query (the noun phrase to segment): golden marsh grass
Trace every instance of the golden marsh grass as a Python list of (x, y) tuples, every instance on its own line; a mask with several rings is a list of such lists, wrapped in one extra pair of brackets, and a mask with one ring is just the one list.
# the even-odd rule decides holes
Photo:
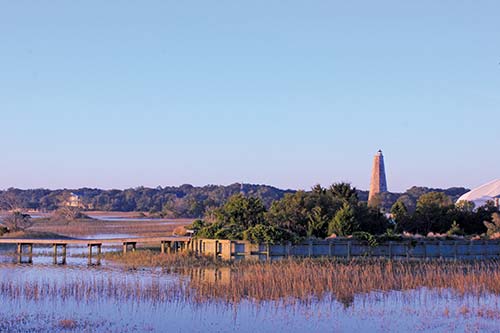
[[(381, 292), (415, 290), (423, 288), (431, 289), (438, 292), (442, 290), (451, 291), (459, 296), (478, 296), (490, 294), (500, 295), (500, 271), (499, 262), (494, 260), (480, 262), (410, 261), (369, 260), (338, 261), (328, 259), (291, 259), (272, 262), (214, 262), (213, 258), (196, 256), (190, 253), (178, 254), (159, 254), (148, 251), (139, 251), (125, 256), (118, 254), (105, 254), (106, 259), (122, 265), (124, 270), (153, 270), (156, 274), (145, 274), (139, 279), (123, 278), (128, 274), (123, 274), (118, 278), (97, 278), (79, 280), (42, 282), (38, 281), (23, 283), (0, 279), (0, 294), (13, 298), (24, 297), (30, 299), (53, 297), (84, 299), (95, 299), (103, 297), (119, 300), (123, 299), (140, 301), (167, 302), (192, 301), (199, 303), (218, 301), (236, 303), (246, 300), (254, 302), (279, 301), (290, 302), (312, 302), (316, 300), (336, 300), (349, 305), (356, 295), (366, 295), (372, 292)], [(168, 278), (164, 273), (175, 273), (175, 278)]]

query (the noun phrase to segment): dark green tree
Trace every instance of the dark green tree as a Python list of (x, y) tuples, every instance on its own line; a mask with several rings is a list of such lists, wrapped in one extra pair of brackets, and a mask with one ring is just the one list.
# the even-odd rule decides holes
[(396, 226), (395, 230), (398, 231), (404, 231), (405, 226), (407, 226), (411, 220), (411, 218), (406, 207), (406, 206), (403, 201), (398, 200), (391, 208), (390, 212), (393, 220), (394, 221)]
[(450, 212), (455, 209), (449, 197), (445, 194), (441, 192), (431, 192), (421, 196), (417, 202), (417, 206), (411, 225), (407, 225), (408, 231), (416, 232), (426, 234), (430, 232), (445, 233), (450, 229), (453, 222), (452, 216)]
[(329, 235), (334, 234), (341, 237), (352, 235), (352, 233), (359, 230), (359, 226), (356, 217), (356, 213), (352, 206), (347, 203), (345, 203), (341, 209), (337, 212), (329, 224), (328, 231)]
[(226, 204), (212, 212), (213, 216), (207, 218), (215, 218), (215, 222), (202, 227), (198, 232), (198, 236), (202, 237), (220, 239), (242, 239), (244, 231), (257, 225), (265, 225), (265, 217), (266, 210), (261, 200), (253, 197), (248, 198), (241, 194), (237, 194), (229, 198)]
[(342, 201), (342, 203), (356, 204), (359, 200), (358, 198), (358, 194), (356, 188), (351, 186), (351, 184), (342, 182), (338, 183), (335, 183), (331, 185), (329, 190), (333, 197)]

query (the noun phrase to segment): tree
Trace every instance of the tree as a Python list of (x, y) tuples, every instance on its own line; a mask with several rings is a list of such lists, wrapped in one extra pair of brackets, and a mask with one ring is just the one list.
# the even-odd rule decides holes
[(237, 194), (229, 198), (228, 202), (218, 210), (216, 212), (216, 216), (218, 221), (225, 225), (235, 225), (243, 228), (244, 229), (259, 224), (263, 224), (265, 220), (264, 216), (266, 209), (260, 199), (253, 197), (248, 198), (241, 194)]
[(417, 207), (411, 223), (405, 227), (408, 229), (406, 231), (416, 232), (426, 234), (430, 232), (445, 233), (450, 229), (453, 221), (451, 212), (455, 209), (450, 198), (445, 194), (441, 192), (430, 192), (421, 196), (417, 202)]
[(328, 234), (335, 234), (338, 236), (344, 237), (352, 234), (354, 232), (359, 230), (359, 226), (356, 220), (356, 215), (354, 210), (352, 206), (346, 203), (345, 203), (341, 209), (335, 214), (334, 218), (330, 221), (328, 229)]
[(253, 243), (262, 244), (262, 243), (269, 244), (274, 244), (280, 242), (286, 241), (290, 241), (294, 240), (294, 236), (290, 232), (273, 226), (260, 224), (249, 228), (243, 232), (243, 239), (249, 241)]
[(328, 216), (323, 214), (321, 207), (315, 206), (312, 211), (307, 214), (309, 219), (308, 224), (307, 237), (312, 237), (325, 238), (326, 236), (328, 224)]
[(16, 211), (10, 215), (5, 218), (3, 222), (10, 232), (13, 232), (22, 231), (32, 226), (33, 225), (30, 214), (24, 214), (18, 211)]
[(409, 214), (413, 214), (415, 212), (416, 208), (416, 203), (417, 199), (415, 199), (410, 196), (406, 194), (403, 194), (396, 200), (402, 202), (405, 206)]
[(355, 214), (358, 227), (358, 231), (366, 232), (372, 234), (381, 234), (385, 233), (390, 226), (389, 222), (385, 216), (380, 210), (379, 208), (371, 207), (364, 203), (360, 203), (354, 207)]
[(451, 227), (447, 232), (446, 234), (449, 236), (460, 235), (458, 236), (464, 235), (464, 231), (461, 229), (459, 224), (455, 221), (454, 221), (451, 226)]
[(309, 212), (310, 208), (308, 207), (310, 194), (303, 191), (299, 191), (293, 194), (286, 194), (283, 199), (273, 202), (266, 216), (266, 219), (270, 225), (276, 226), (287, 230), (300, 236), (305, 237), (307, 234), (308, 226), (310, 219)]
[(397, 223), (408, 217), (408, 211), (405, 205), (402, 201), (397, 201), (392, 207), (390, 212), (392, 216), (396, 223)]
[(500, 233), (500, 214), (498, 213), (493, 213), (492, 216), (492, 222), (485, 221), (484, 224), (486, 226), (487, 230), (487, 235), (491, 237), (494, 236), (499, 235)]
[(351, 204), (356, 203), (359, 201), (357, 192), (356, 188), (351, 186), (351, 184), (343, 182), (339, 182), (341, 183), (335, 183), (331, 185), (330, 190), (330, 191), (334, 198), (335, 198), (339, 199), (343, 201), (343, 203), (347, 203), (346, 202)]
[(442, 208), (444, 207), (448, 207), (452, 205), (452, 202), (450, 198), (445, 193), (441, 192), (430, 192), (425, 194), (424, 194), (418, 199), (417, 204), (417, 209), (424, 207), (438, 207)]
[(471, 201), (462, 200), (456, 203), (456, 207), (459, 211), (466, 212), (473, 212), (475, 207), (475, 203)]
[(400, 231), (404, 230), (405, 226), (409, 223), (410, 219), (407, 208), (403, 201), (398, 201), (391, 207), (391, 211), (392, 218), (396, 224), (395, 230)]
[(10, 188), (5, 192), (4, 191), (0, 197), (0, 208), (4, 210), (16, 210), (25, 207), (21, 207), (22, 205), (21, 198), (20, 198), (22, 191), (18, 189)]
[(90, 217), (84, 214), (83, 213), (81, 209), (77, 207), (72, 207), (66, 206), (68, 207), (64, 207), (60, 208), (53, 213), (51, 217), (51, 220), (60, 221), (64, 221), (68, 222), (75, 221), (79, 219), (90, 219)]
[(244, 231), (257, 225), (265, 225), (265, 217), (266, 210), (261, 200), (253, 197), (248, 198), (241, 194), (237, 194), (229, 198), (228, 202), (223, 206), (211, 212), (207, 218), (215, 219), (215, 222), (206, 225), (202, 223), (197, 223), (201, 228), (198, 232), (198, 236), (202, 237), (220, 239), (242, 239)]

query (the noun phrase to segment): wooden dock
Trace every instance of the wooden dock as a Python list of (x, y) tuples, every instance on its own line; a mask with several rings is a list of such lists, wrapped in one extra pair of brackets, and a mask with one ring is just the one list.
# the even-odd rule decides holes
[[(31, 239), (9, 238), (0, 238), (0, 244), (13, 244), (17, 245), (18, 262), (22, 263), (24, 257), (28, 257), (27, 263), (33, 263), (33, 245), (52, 246), (54, 263), (58, 264), (58, 259), (61, 255), (62, 259), (61, 264), (66, 264), (67, 247), (71, 245), (82, 246), (87, 246), (88, 250), (88, 260), (89, 264), (93, 264), (94, 248), (96, 251), (97, 264), (100, 264), (103, 245), (112, 245), (121, 244), (124, 255), (129, 251), (135, 251), (138, 244), (160, 244), (161, 253), (174, 253), (183, 250), (188, 249), (191, 244), (191, 237), (137, 237), (121, 238), (99, 239), (79, 239), (75, 238), (67, 239)], [(57, 249), (61, 249), (60, 256)]]

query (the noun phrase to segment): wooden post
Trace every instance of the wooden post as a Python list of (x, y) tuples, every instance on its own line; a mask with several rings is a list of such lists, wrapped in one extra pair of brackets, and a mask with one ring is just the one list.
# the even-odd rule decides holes
[(96, 245), (97, 247), (97, 263), (95, 264), (100, 265), (101, 265), (102, 251), (102, 244), (98, 244)]
[(123, 255), (125, 255), (126, 254), (128, 249), (127, 248), (128, 246), (126, 242), (124, 242), (123, 245)]
[(57, 264), (57, 244), (53, 244), (53, 263), (56, 264)]
[(135, 252), (136, 250), (136, 242), (133, 242), (132, 245), (132, 252)]
[(65, 244), (60, 245), (62, 246), (62, 254), (63, 258), (62, 260), (62, 264), (65, 265), (67, 260), (66, 257), (67, 259), (67, 245)]
[(347, 259), (350, 260), (351, 258), (351, 241), (348, 241), (347, 244)]
[[(31, 264), (33, 263), (33, 245), (34, 244), (30, 243), (25, 245), (29, 246), (28, 247), (28, 263)], [(22, 254), (20, 254), (19, 257), (19, 261), (21, 264), (22, 258)], [(23, 247), (21, 244), (21, 248)], [(22, 253), (22, 248), (21, 251)]]
[(454, 241), (454, 258), (456, 262), (458, 256), (457, 241)]
[(266, 247), (266, 261), (270, 261), (270, 246), (267, 242)]
[(242, 244), (244, 244), (244, 255), (243, 253), (244, 259), (249, 259), (251, 256), (251, 245), (249, 241), (246, 241)]
[(17, 243), (17, 249), (18, 259), (18, 263), (21, 264), (22, 262), (22, 245), (21, 243)]
[(312, 240), (309, 240), (308, 245), (308, 256), (311, 257), (313, 253), (313, 245)]
[(164, 254), (165, 254), (165, 241), (161, 241), (161, 253)]
[(88, 244), (88, 256), (89, 264), (93, 263), (92, 262), (92, 244)]
[(217, 260), (218, 258), (219, 243), (216, 239), (215, 243), (214, 252), (214, 259)]
[(392, 258), (392, 241), (389, 241), (388, 244), (388, 253), (389, 251), (388, 255), (391, 260)]

